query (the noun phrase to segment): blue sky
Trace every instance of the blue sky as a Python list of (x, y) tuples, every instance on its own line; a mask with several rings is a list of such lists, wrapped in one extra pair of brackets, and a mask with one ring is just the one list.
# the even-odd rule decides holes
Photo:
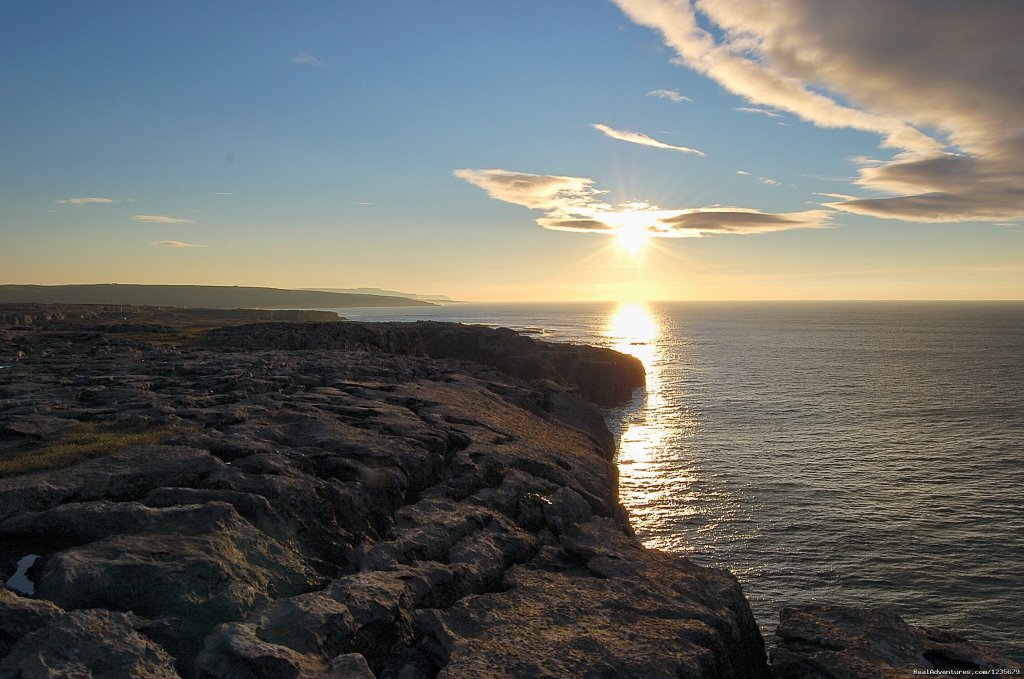
[[(1007, 58), (997, 36), (972, 42), (970, 29), (956, 52), (949, 49), (949, 27), (1006, 24), (1016, 6), (942, 2), (934, 26), (892, 3), (868, 3), (852, 21), (878, 22), (877, 12), (891, 11), (893, 29), (864, 45), (837, 39), (809, 1), (786, 0), (774, 24), (727, 0), (689, 3), (657, 0), (484, 3), (467, 0), (435, 2), (253, 3), (9, 3), (0, 14), (0, 85), (7, 101), (0, 109), (0, 283), (106, 282), (236, 284), (287, 287), (381, 287), (483, 300), (650, 298), (667, 299), (1024, 297), (1024, 207), (1012, 189), (1022, 165), (1014, 139), (989, 135), (1018, 101), (1001, 101), (996, 81), (978, 93), (976, 69)], [(771, 87), (735, 81), (740, 57), (854, 110), (829, 129), (816, 103), (780, 99)], [(935, 195), (938, 175), (992, 187), (987, 163), (1010, 178), (980, 206), (976, 191), (923, 207), (920, 199), (822, 207), (839, 199)], [(916, 109), (909, 98), (927, 60), (964, 60), (937, 92), (916, 92), (950, 104)], [(882, 148), (898, 117), (935, 139)], [(508, 193), (509, 181), (549, 186), (553, 178), (582, 180), (545, 197)], [(879, 69), (885, 39), (921, 58)], [(645, 246), (633, 255), (615, 243), (626, 222), (642, 232)], [(822, 60), (832, 82), (796, 57), (835, 46)], [(989, 119), (955, 105), (992, 96)], [(622, 140), (630, 132), (705, 155)], [(871, 67), (886, 81), (872, 91), (858, 85)], [(705, 43), (679, 28), (693, 14)]]

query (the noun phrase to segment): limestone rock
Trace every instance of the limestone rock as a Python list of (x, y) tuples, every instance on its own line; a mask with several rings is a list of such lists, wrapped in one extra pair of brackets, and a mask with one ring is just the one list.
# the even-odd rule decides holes
[(600, 677), (768, 677), (768, 670), (758, 630), (736, 580), (726, 572), (698, 567), (687, 560), (640, 548), (612, 520), (596, 519), (582, 528), (595, 543), (589, 553), (565, 553), (511, 568), (500, 591), (466, 597), (447, 610), (419, 620), (420, 625), (444, 660), (439, 677), (595, 676)]
[(785, 607), (781, 612), (777, 633), (778, 645), (772, 654), (773, 676), (779, 679), (843, 678), (905, 677), (914, 670), (949, 670), (1024, 669), (1002, 656), (995, 650), (969, 641), (957, 635), (908, 625), (893, 610), (884, 608), (868, 609), (825, 604)]
[(54, 471), (33, 473), (0, 480), (0, 521), (25, 512), (44, 510), (66, 502), (106, 499), (124, 500), (141, 498), (153, 489), (165, 485), (190, 485), (224, 465), (206, 451), (180, 447), (158, 446), (133, 446), (101, 458), (86, 461), (72, 467)]
[(43, 627), (53, 620), (65, 614), (61, 608), (46, 600), (39, 600), (20, 596), (10, 590), (0, 587), (0, 657), (7, 656), (15, 642), (27, 634)]
[(78, 610), (53, 619), (45, 626), (21, 638), (6, 658), (0, 661), (0, 679), (32, 679), (78, 677), (85, 679), (122, 679), (128, 677), (143, 679), (180, 679), (179, 673), (175, 670), (171, 656), (163, 649), (137, 631), (140, 622), (134, 615), (101, 610)]
[(638, 359), (605, 349), (564, 344), (543, 343), (505, 328), (492, 329), (481, 326), (460, 326), (448, 323), (421, 321), (414, 323), (361, 323), (345, 322), (306, 324), (254, 324), (216, 329), (207, 336), (208, 345), (235, 350), (274, 349), (321, 349), (376, 352), (470, 361), (494, 367), (514, 377), (527, 380), (551, 380), (564, 385), (574, 385), (583, 396), (599, 404), (608, 405), (629, 400), (634, 390), (644, 384), (644, 368)]

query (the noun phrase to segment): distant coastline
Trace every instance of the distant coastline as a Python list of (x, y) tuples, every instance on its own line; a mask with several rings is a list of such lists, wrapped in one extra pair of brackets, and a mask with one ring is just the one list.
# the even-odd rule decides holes
[(434, 302), (388, 295), (360, 294), (258, 287), (184, 285), (97, 284), (87, 285), (0, 285), (0, 303), (118, 304), (191, 308), (255, 308), (274, 309), (435, 306)]

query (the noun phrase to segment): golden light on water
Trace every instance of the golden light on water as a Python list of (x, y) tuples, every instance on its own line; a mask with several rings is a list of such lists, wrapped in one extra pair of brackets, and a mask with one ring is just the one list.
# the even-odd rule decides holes
[(619, 462), (638, 465), (635, 470), (642, 473), (641, 466), (650, 461), (659, 449), (664, 435), (664, 428), (647, 414), (661, 406), (663, 397), (660, 376), (660, 361), (658, 342), (661, 330), (658, 321), (647, 304), (633, 302), (620, 305), (609, 319), (605, 333), (613, 343), (612, 347), (617, 351), (635, 356), (643, 362), (647, 374), (646, 383), (646, 398), (634, 417), (626, 422), (619, 441)]
[(635, 355), (646, 364), (644, 368), (651, 369), (643, 354), (647, 351), (637, 352), (637, 348), (650, 348), (658, 337), (660, 329), (655, 318), (646, 304), (633, 302), (620, 305), (611, 317), (605, 333), (615, 342), (615, 350)]
[(696, 473), (678, 458), (679, 430), (687, 428), (686, 416), (669, 402), (663, 379), (665, 363), (663, 334), (670, 331), (662, 325), (661, 317), (646, 303), (629, 302), (621, 304), (609, 315), (605, 328), (605, 335), (615, 350), (635, 356), (643, 362), (646, 370), (646, 389), (641, 400), (624, 409), (619, 425), (617, 464), (619, 468), (620, 498), (638, 525), (646, 543), (652, 547), (685, 551), (685, 545), (679, 544), (679, 533), (659, 529), (648, 533), (646, 529), (668, 525), (676, 526), (697, 514), (700, 499), (694, 490), (697, 479)]

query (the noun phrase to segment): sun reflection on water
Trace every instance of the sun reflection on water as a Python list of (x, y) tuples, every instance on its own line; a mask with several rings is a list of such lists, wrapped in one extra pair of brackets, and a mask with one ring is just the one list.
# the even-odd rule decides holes
[[(620, 475), (620, 499), (629, 511), (640, 534), (649, 546), (680, 549), (678, 526), (698, 513), (697, 474), (681, 456), (681, 443), (672, 432), (690, 429), (679, 421), (680, 409), (669, 403), (663, 379), (666, 358), (663, 354), (662, 334), (667, 331), (648, 304), (632, 302), (619, 305), (608, 318), (604, 332), (611, 348), (635, 356), (643, 362), (647, 374), (645, 392), (613, 418), (613, 428), (618, 434), (618, 464)], [(671, 418), (675, 428), (669, 427)]]

